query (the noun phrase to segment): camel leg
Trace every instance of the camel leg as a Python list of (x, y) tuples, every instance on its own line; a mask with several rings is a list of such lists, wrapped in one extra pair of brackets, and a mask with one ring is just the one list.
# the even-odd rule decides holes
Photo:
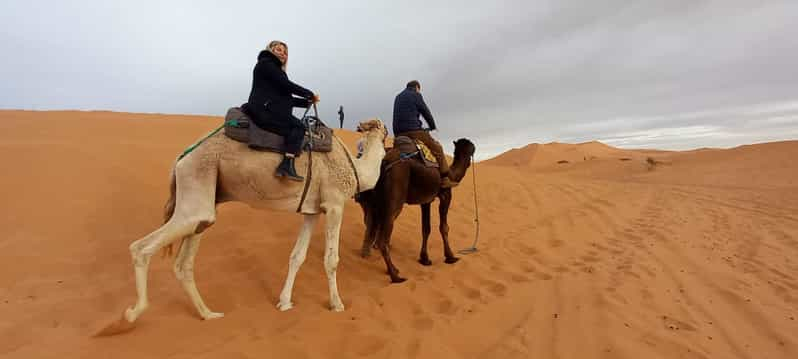
[(191, 234), (195, 227), (191, 225), (189, 221), (179, 221), (172, 219), (161, 227), (143, 238), (133, 242), (129, 247), (131, 254), (134, 266), (137, 296), (137, 302), (133, 307), (126, 310), (124, 315), (127, 322), (133, 322), (148, 308), (147, 283), (148, 269), (152, 255), (165, 245), (179, 238), (182, 238)]
[(399, 276), (399, 271), (392, 262), (390, 255), (390, 246), (389, 242), (392, 234), (394, 218), (389, 217), (384, 219), (381, 227), (380, 236), (378, 240), (378, 245), (387, 268), (387, 271), (393, 283), (400, 283), (405, 281), (406, 279)]
[(345, 309), (338, 292), (336, 275), (339, 258), (339, 249), (340, 231), (343, 213), (341, 207), (333, 207), (326, 210), (326, 242), (324, 258), (324, 262), (325, 270), (327, 275), (330, 295), (330, 309), (339, 313)]
[(448, 224), (448, 210), (450, 206), (452, 198), (451, 189), (447, 188), (448, 189), (442, 189), (439, 195), (440, 202), (439, 207), (440, 226), (439, 227), (444, 246), (445, 263), (450, 264), (456, 263), (460, 258), (455, 257), (449, 243), (448, 236), (449, 227)]
[(290, 309), (294, 306), (291, 300), (293, 287), (296, 275), (299, 269), (305, 260), (313, 228), (318, 218), (318, 215), (304, 215), (304, 221), (297, 240), (290, 256), (288, 274), (282, 291), (280, 295), (280, 301), (277, 305), (278, 310), (285, 311)]
[(421, 205), (422, 214), (421, 212), (422, 220), (422, 243), (419, 261), (422, 265), (428, 266), (432, 264), (429, 258), (428, 251), (428, 239), (431, 232), (430, 215), (431, 203), (425, 203)]
[(370, 256), (371, 248), (375, 241), (376, 230), (376, 226), (374, 222), (374, 209), (372, 209), (370, 203), (366, 204), (362, 204), (364, 213), (364, 222), (365, 226), (364, 237), (361, 249), (361, 257), (366, 258)]
[(209, 309), (204, 302), (196, 286), (194, 278), (194, 260), (200, 244), (201, 234), (195, 234), (184, 238), (179, 250), (173, 269), (176, 276), (200, 315), (205, 320), (224, 317), (223, 313), (214, 312)]
[(148, 306), (147, 289), (147, 282), (148, 268), (152, 255), (166, 245), (178, 239), (182, 239), (195, 234), (199, 234), (215, 222), (215, 175), (198, 178), (192, 178), (192, 180), (181, 179), (180, 166), (176, 167), (177, 175), (177, 187), (175, 202), (175, 209), (171, 218), (157, 230), (130, 245), (130, 250), (133, 261), (138, 299), (135, 306), (126, 310), (125, 317), (129, 322), (135, 321)]

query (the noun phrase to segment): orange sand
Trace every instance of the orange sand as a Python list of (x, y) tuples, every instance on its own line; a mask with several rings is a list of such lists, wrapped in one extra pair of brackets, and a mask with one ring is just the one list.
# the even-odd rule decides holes
[[(295, 309), (280, 313), (275, 307), (301, 220), (296, 214), (253, 210), (242, 204), (220, 205), (216, 225), (207, 231), (196, 264), (197, 283), (210, 307), (227, 315), (214, 321), (201, 321), (171, 272), (171, 261), (156, 258), (150, 269), (150, 308), (139, 320), (137, 329), (122, 335), (96, 338), (91, 335), (117, 318), (136, 299), (128, 245), (159, 226), (168, 189), (169, 168), (178, 152), (221, 123), (219, 118), (96, 112), (43, 112), (1, 111), (0, 116), (0, 198), (2, 202), (0, 249), (0, 357), (7, 358), (720, 358), (798, 358), (798, 152), (798, 141), (752, 145), (732, 149), (679, 152), (619, 150), (599, 143), (531, 145), (477, 164), (481, 227), (480, 250), (453, 265), (444, 265), (439, 235), (433, 231), (430, 248), (433, 265), (426, 268), (416, 263), (420, 242), (419, 208), (406, 206), (393, 235), (393, 259), (409, 281), (391, 286), (378, 253), (365, 260), (358, 256), (363, 229), (360, 208), (350, 201), (344, 220), (338, 281), (347, 312), (329, 313), (320, 225), (294, 288)], [(457, 189), (449, 219), (454, 248), (469, 247), (475, 233), (471, 171)], [(648, 156), (660, 162), (652, 171), (644, 163)], [(355, 133), (339, 133), (353, 147)]]

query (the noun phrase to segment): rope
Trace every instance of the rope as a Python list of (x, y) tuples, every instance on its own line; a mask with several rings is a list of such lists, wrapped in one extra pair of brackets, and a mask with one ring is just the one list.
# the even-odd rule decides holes
[[(312, 174), (313, 132), (312, 126), (310, 125), (310, 121), (307, 115), (311, 108), (309, 105), (302, 118), (303, 123), (306, 130), (306, 134), (308, 135), (309, 139), (307, 143), (308, 161), (308, 168), (303, 188), (303, 191), (297, 208), (295, 213), (301, 213), (301, 210), (307, 195), (312, 178)], [(317, 109), (315, 104), (315, 102), (312, 107), (316, 115), (317, 119), (318, 115)]]
[(308, 152), (308, 168), (306, 176), (302, 194), (298, 206), (296, 210), (297, 213), (301, 213), (302, 207), (307, 195), (308, 191), (312, 178), (312, 144)]
[[(180, 160), (197, 148), (201, 144), (209, 138), (217, 133), (224, 128), (227, 122), (214, 130), (203, 138), (190, 146), (178, 157), (178, 161)], [(228, 123), (236, 127), (238, 121), (233, 120)]]
[(471, 247), (460, 250), (459, 253), (464, 254), (468, 254), (476, 252), (478, 250), (476, 246), (478, 242), (480, 231), (479, 215), (478, 208), (477, 194), (476, 171), (476, 163), (475, 163), (472, 154), (473, 191), (474, 195), (475, 217), (474, 221), (476, 225), (476, 229), (475, 238), (473, 243)]

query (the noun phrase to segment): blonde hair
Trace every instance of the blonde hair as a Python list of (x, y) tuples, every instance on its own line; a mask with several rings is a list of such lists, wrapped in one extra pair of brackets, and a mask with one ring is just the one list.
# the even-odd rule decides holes
[[(276, 46), (281, 45), (286, 49), (286, 52), (288, 49), (287, 44), (281, 41), (277, 40), (274, 40), (270, 42), (269, 43), (266, 50), (275, 55), (276, 57), (276, 55), (273, 50)], [(286, 62), (282, 64), (281, 68), (284, 72), (285, 71), (287, 67), (287, 59)]]

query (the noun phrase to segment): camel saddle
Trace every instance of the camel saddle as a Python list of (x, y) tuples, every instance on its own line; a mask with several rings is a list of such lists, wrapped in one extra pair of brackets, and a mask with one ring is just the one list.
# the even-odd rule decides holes
[[(248, 115), (243, 112), (240, 107), (233, 107), (228, 110), (225, 118), (224, 127), (224, 134), (228, 137), (236, 141), (246, 143), (251, 148), (257, 150), (284, 153), (284, 137), (278, 134), (263, 129), (257, 126)], [(306, 132), (302, 147), (305, 152), (310, 148), (315, 152), (328, 152), (332, 151), (332, 140), (333, 134), (332, 130), (320, 121), (315, 121)]]
[(397, 136), (394, 140), (393, 148), (398, 150), (400, 154), (400, 160), (403, 160), (413, 158), (417, 158), (423, 162), (428, 167), (439, 167), (439, 165), (431, 150), (422, 142), (406, 136)]

